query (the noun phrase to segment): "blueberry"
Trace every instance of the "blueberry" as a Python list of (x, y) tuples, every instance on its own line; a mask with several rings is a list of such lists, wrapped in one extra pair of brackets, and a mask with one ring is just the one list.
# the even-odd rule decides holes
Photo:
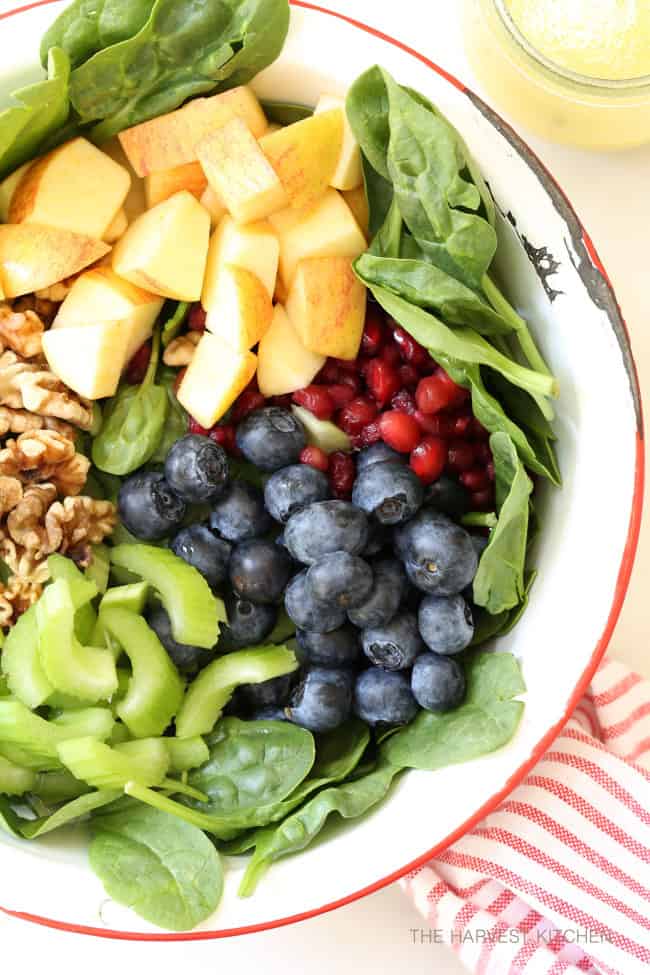
[(172, 541), (171, 548), (174, 553), (200, 572), (212, 588), (216, 588), (226, 579), (232, 547), (227, 541), (219, 538), (205, 525), (196, 524), (181, 530)]
[(404, 561), (408, 576), (415, 586), (425, 592), (441, 595), (453, 595), (459, 593), (472, 582), (478, 565), (478, 558), (470, 536), (464, 529), (454, 523), (446, 516), (431, 509), (425, 509), (410, 521), (397, 529), (394, 537), (396, 551)]
[(349, 502), (338, 500), (333, 500), (315, 503), (291, 516), (286, 526), (284, 534), (286, 545), (293, 557), (301, 563), (310, 565), (332, 552), (343, 551), (353, 555), (359, 554), (366, 545), (368, 537), (368, 520), (362, 511)]
[(297, 462), (306, 442), (304, 428), (291, 411), (277, 407), (266, 407), (250, 413), (238, 426), (236, 437), (237, 445), (245, 458), (261, 470), (272, 472)]
[(418, 657), (414, 664), (411, 677), (411, 686), (412, 692), (419, 705), (426, 710), (437, 712), (448, 711), (461, 704), (465, 696), (466, 684), (463, 671), (458, 662), (452, 658), (429, 652), (425, 652)]
[(228, 625), (222, 626), (218, 649), (224, 652), (254, 646), (261, 643), (273, 630), (277, 621), (277, 608), (269, 605), (255, 604), (232, 593), (228, 593), (224, 598), (228, 621)]
[(369, 515), (374, 515), (382, 525), (397, 525), (413, 517), (422, 505), (424, 493), (422, 482), (410, 467), (392, 462), (384, 462), (370, 465), (358, 475), (354, 485), (352, 496), (353, 503)]
[(271, 721), (286, 721), (288, 720), (283, 707), (277, 706), (266, 706), (253, 711), (248, 717), (249, 720), (257, 721), (258, 720)]
[(147, 620), (179, 672), (189, 677), (193, 677), (202, 669), (214, 659), (214, 652), (194, 646), (178, 643), (172, 635), (171, 622), (167, 612), (161, 607), (156, 606), (148, 615)]
[(230, 486), (225, 495), (214, 504), (210, 517), (210, 528), (230, 541), (239, 542), (267, 534), (272, 526), (272, 521), (265, 509), (261, 491), (246, 481), (235, 481)]
[(439, 654), (455, 654), (465, 649), (471, 643), (474, 633), (474, 623), (471, 608), (461, 595), (446, 597), (428, 595), (421, 602), (418, 615), (418, 623), (421, 635), (430, 650)]
[(338, 629), (346, 620), (345, 609), (337, 605), (329, 605), (315, 600), (307, 585), (307, 570), (304, 570), (293, 578), (287, 587), (285, 593), (285, 608), (288, 615), (298, 628), (315, 632), (326, 633)]
[(369, 526), (369, 535), (368, 540), (361, 554), (365, 558), (371, 558), (378, 555), (385, 549), (392, 545), (392, 533), (390, 528), (373, 520)]
[(118, 512), (120, 519), (128, 531), (137, 538), (144, 541), (158, 541), (170, 535), (178, 529), (186, 514), (186, 504), (170, 487), (163, 474), (154, 472), (139, 472), (130, 477), (123, 483), (118, 496)]
[(299, 629), (296, 634), (296, 639), (300, 653), (300, 658), (306, 663), (328, 668), (342, 668), (355, 666), (359, 662), (360, 656), (360, 645), (357, 631), (351, 625), (347, 624), (337, 629), (325, 634)]
[(381, 441), (361, 450), (357, 455), (357, 474), (378, 463), (388, 462), (403, 463), (405, 459), (404, 455), (400, 454), (383, 442)]
[(388, 624), (363, 630), (361, 634), (362, 648), (365, 654), (372, 663), (387, 670), (394, 671), (405, 670), (411, 667), (416, 657), (424, 651), (425, 647), (418, 629), (417, 618), (413, 613), (403, 612), (392, 619)]
[(304, 672), (302, 679), (292, 693), (286, 713), (289, 720), (313, 732), (321, 733), (333, 730), (341, 725), (350, 715), (352, 696), (352, 677), (349, 671), (311, 667)]
[(425, 494), (425, 504), (429, 505), (436, 510), (455, 518), (459, 518), (471, 510), (471, 499), (470, 494), (464, 486), (457, 480), (445, 474), (427, 488)]
[(366, 723), (373, 726), (378, 724), (405, 725), (413, 720), (418, 710), (417, 704), (412, 692), (408, 676), (401, 672), (391, 672), (375, 667), (371, 667), (360, 674), (355, 683), (353, 703), (354, 713)]
[(291, 515), (312, 503), (325, 500), (330, 497), (329, 482), (324, 473), (305, 464), (297, 464), (282, 469), (274, 473), (267, 481), (264, 492), (265, 504), (268, 511), (277, 522), (286, 523)]
[(284, 705), (288, 700), (293, 682), (293, 674), (287, 674), (261, 683), (241, 685), (239, 689), (244, 705), (253, 710)]
[(190, 434), (177, 441), (170, 450), (165, 461), (165, 476), (172, 489), (188, 503), (202, 503), (215, 500), (225, 491), (229, 478), (229, 467), (228, 458), (223, 448), (206, 436)]
[(282, 600), (285, 588), (292, 574), (293, 564), (290, 555), (273, 541), (262, 539), (251, 539), (241, 543), (234, 548), (230, 561), (229, 572), (231, 584), (235, 592), (241, 597), (255, 603), (276, 604)]
[(373, 572), (367, 562), (346, 552), (335, 552), (325, 556), (309, 568), (307, 575), (307, 587), (316, 600), (327, 603), (334, 603), (346, 609), (357, 606), (367, 598), (373, 586)]
[(407, 585), (406, 577), (402, 565), (396, 560), (391, 559), (378, 562), (373, 565), (373, 586), (365, 600), (356, 607), (348, 609), (348, 617), (354, 626), (364, 629), (370, 627), (382, 626), (390, 622), (396, 614), (406, 593)]

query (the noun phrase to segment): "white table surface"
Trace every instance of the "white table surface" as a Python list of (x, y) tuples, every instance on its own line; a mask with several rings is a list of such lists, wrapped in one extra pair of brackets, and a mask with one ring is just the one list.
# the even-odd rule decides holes
[[(0, 916), (0, 937), (4, 960), (20, 958), (23, 971), (45, 970), (79, 975), (89, 969), (94, 974), (147, 970), (162, 975), (176, 975), (182, 965), (197, 975), (235, 970), (243, 975), (259, 971), (271, 975), (302, 971), (320, 975), (409, 971), (409, 975), (461, 975), (465, 970), (443, 946), (414, 944), (411, 929), (421, 927), (421, 919), (396, 885), (336, 912), (277, 931), (221, 941), (162, 945), (112, 942), (50, 931)], [(650, 303), (646, 295), (650, 250), (650, 147), (623, 153), (589, 153), (560, 147), (526, 136), (565, 189), (595, 243), (613, 281), (630, 329), (643, 389), (650, 390)], [(413, 46), (481, 92), (464, 57), (458, 19), (458, 0), (320, 0), (321, 5), (352, 15)], [(650, 531), (646, 517), (634, 575), (618, 627), (611, 642), (610, 652), (650, 677), (650, 621), (643, 602), (644, 586), (650, 575)], [(0, 11), (17, 6), (19, 0), (0, 0)], [(616, 431), (604, 431), (603, 460), (606, 464), (606, 438)]]

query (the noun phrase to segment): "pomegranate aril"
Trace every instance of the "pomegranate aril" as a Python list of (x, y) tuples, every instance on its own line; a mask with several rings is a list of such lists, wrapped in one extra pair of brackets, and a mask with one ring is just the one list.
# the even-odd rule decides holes
[(374, 421), (363, 428), (360, 434), (354, 439), (359, 441), (354, 445), (360, 448), (369, 446), (382, 440), (380, 427), (378, 422)]
[(468, 390), (454, 382), (453, 380), (442, 368), (438, 367), (436, 373), (445, 387), (447, 388), (454, 404), (459, 405), (463, 403), (469, 399), (471, 394)]
[(266, 399), (259, 391), (253, 390), (245, 390), (239, 397), (233, 407), (231, 416), (233, 423), (237, 424), (252, 412), (262, 408), (266, 405)]
[(453, 425), (450, 417), (442, 413), (433, 415), (425, 414), (418, 410), (415, 411), (414, 417), (424, 433), (437, 437), (449, 439), (453, 433)]
[(229, 424), (214, 426), (209, 434), (210, 438), (215, 442), (219, 444), (230, 454), (234, 456), (239, 456), (240, 452), (236, 444), (236, 428)]
[(378, 358), (371, 361), (366, 377), (366, 383), (369, 391), (380, 407), (384, 407), (400, 389), (400, 379), (397, 370), (382, 358)]
[(459, 476), (460, 482), (472, 493), (483, 491), (489, 487), (489, 479), (486, 471), (481, 468), (475, 468), (462, 472)]
[(451, 470), (457, 473), (460, 473), (471, 470), (475, 465), (476, 459), (474, 445), (466, 442), (452, 442), (449, 447), (448, 454), (448, 465)]
[(413, 395), (408, 390), (402, 389), (391, 399), (391, 408), (395, 410), (401, 411), (413, 416), (416, 411), (416, 405)]
[(491, 488), (472, 493), (471, 498), (471, 510), (478, 511), (493, 511), (495, 506), (494, 501), (494, 495), (493, 490)]
[(329, 468), (329, 457), (327, 453), (320, 448), (313, 446), (307, 446), (302, 451), (299, 458), (301, 463), (312, 467), (326, 474)]
[(202, 305), (197, 303), (193, 305), (189, 313), (188, 320), (188, 327), (190, 330), (202, 332), (206, 327), (207, 314)]
[(492, 453), (488, 442), (484, 442), (474, 443), (475, 454), (478, 462), (485, 464), (487, 464), (492, 461)]
[(197, 421), (190, 417), (189, 421), (188, 428), (189, 433), (197, 435), (208, 436), (210, 435), (210, 430), (200, 425)]
[(371, 400), (365, 397), (359, 397), (354, 399), (341, 410), (338, 416), (338, 424), (344, 432), (350, 435), (360, 433), (363, 428), (374, 420), (377, 414), (377, 407)]
[(421, 437), (421, 431), (415, 419), (404, 412), (393, 410), (382, 413), (379, 419), (379, 427), (382, 439), (386, 444), (399, 452), (410, 453), (419, 444)]
[(334, 359), (332, 360), (336, 365), (340, 372), (356, 374), (358, 371), (358, 362), (356, 358), (351, 360), (345, 359)]
[(146, 374), (150, 359), (152, 346), (150, 342), (146, 342), (138, 349), (129, 362), (126, 369), (125, 378), (128, 384), (137, 385), (141, 384)]
[(416, 368), (409, 364), (402, 364), (398, 370), (401, 383), (402, 383), (403, 387), (413, 390), (416, 388), (420, 380), (420, 374)]
[(471, 435), (472, 437), (478, 440), (487, 440), (490, 435), (488, 430), (481, 424), (479, 420), (472, 416)]
[(449, 385), (448, 379), (442, 370), (438, 370), (432, 375), (422, 378), (417, 387), (416, 398), (418, 409), (423, 413), (432, 415), (456, 405), (458, 401), (455, 392)]
[(399, 325), (394, 329), (393, 338), (400, 350), (401, 356), (404, 361), (418, 368), (428, 363), (430, 358), (428, 353), (425, 348), (418, 343), (408, 332)]
[(428, 436), (412, 452), (410, 458), (410, 465), (413, 470), (425, 484), (431, 484), (439, 479), (445, 468), (447, 459), (447, 446), (445, 442), (437, 437)]
[(335, 409), (335, 405), (327, 389), (323, 386), (311, 385), (301, 390), (296, 391), (293, 395), (293, 402), (306, 409), (318, 418), (322, 420), (329, 420), (332, 416)]
[(396, 368), (401, 362), (402, 358), (400, 348), (395, 342), (391, 341), (384, 346), (381, 353), (381, 358), (388, 364)]
[(338, 384), (347, 386), (352, 392), (354, 396), (358, 395), (361, 391), (361, 383), (358, 375), (350, 372), (346, 373), (342, 371), (339, 375)]
[(452, 417), (452, 435), (459, 439), (465, 439), (470, 435), (473, 417), (469, 414), (460, 414)]
[(316, 377), (318, 382), (323, 383), (336, 383), (340, 381), (340, 370), (335, 360), (329, 358)]
[(486, 473), (488, 478), (490, 482), (494, 482), (495, 478), (495, 470), (494, 463), (491, 459), (486, 466)]
[(269, 401), (270, 405), (271, 405), (285, 409), (290, 409), (293, 401), (292, 394), (284, 394), (271, 397)]
[(355, 396), (355, 391), (350, 384), (344, 383), (337, 383), (326, 386), (330, 398), (336, 409), (340, 409), (349, 403)]
[(329, 476), (332, 493), (339, 499), (347, 499), (351, 496), (356, 474), (356, 468), (354, 460), (351, 455), (343, 452), (335, 452), (330, 455), (329, 466)]
[(386, 335), (386, 331), (382, 316), (378, 309), (374, 308), (369, 308), (362, 337), (361, 348), (363, 354), (370, 356), (377, 355), (385, 340)]

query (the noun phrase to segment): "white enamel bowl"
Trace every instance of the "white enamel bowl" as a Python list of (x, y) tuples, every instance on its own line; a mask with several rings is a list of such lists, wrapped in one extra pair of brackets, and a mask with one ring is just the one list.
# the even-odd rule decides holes
[[(87, 864), (83, 829), (56, 833), (32, 845), (0, 839), (0, 906), (40, 922), (111, 937), (142, 938), (216, 937), (253, 931), (294, 921), (339, 906), (391, 882), (466, 831), (494, 807), (523, 777), (566, 720), (602, 657), (618, 615), (629, 578), (639, 528), (643, 474), (642, 424), (637, 382), (629, 342), (614, 295), (588, 236), (559, 188), (532, 153), (478, 98), (421, 56), (369, 28), (324, 11), (295, 4), (289, 40), (280, 61), (257, 79), (256, 87), (263, 97), (313, 103), (322, 91), (345, 91), (358, 74), (372, 64), (381, 63), (401, 82), (423, 91), (458, 127), (482, 167), (501, 213), (499, 263), (508, 295), (532, 323), (545, 357), (561, 382), (557, 429), (564, 489), (542, 494), (542, 531), (536, 558), (540, 572), (528, 611), (513, 635), (498, 644), (521, 658), (528, 690), (525, 714), (515, 739), (496, 755), (434, 773), (411, 772), (403, 776), (389, 798), (374, 814), (346, 828), (331, 830), (313, 849), (275, 864), (251, 899), (239, 900), (235, 892), (242, 872), (235, 860), (228, 874), (225, 896), (216, 914), (191, 935), (164, 935), (109, 899)], [(0, 22), (4, 76), (35, 75), (38, 39), (64, 4), (57, 0), (18, 11)]]

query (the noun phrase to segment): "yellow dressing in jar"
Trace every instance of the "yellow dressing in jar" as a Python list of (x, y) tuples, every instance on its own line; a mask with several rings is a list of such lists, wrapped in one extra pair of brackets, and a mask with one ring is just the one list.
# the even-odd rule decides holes
[(621, 148), (650, 142), (650, 0), (463, 0), (464, 33), (468, 55), (476, 73), (497, 106), (532, 130), (549, 139), (594, 148)]

